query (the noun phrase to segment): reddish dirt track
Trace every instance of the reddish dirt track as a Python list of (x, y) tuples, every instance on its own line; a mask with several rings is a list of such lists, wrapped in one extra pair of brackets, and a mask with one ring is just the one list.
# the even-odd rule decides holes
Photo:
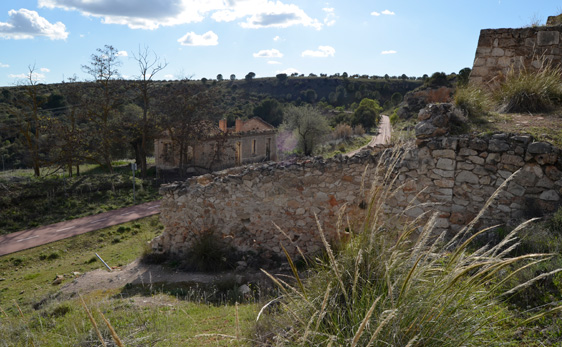
[(120, 224), (159, 213), (160, 201), (151, 202), (111, 211), (91, 216), (71, 220), (27, 230), (0, 236), (0, 256), (39, 246), (49, 243), (103, 228)]

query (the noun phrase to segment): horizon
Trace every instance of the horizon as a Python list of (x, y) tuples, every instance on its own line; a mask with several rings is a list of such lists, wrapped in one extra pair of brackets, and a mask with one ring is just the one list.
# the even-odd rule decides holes
[(146, 47), (169, 65), (155, 76), (154, 80), (215, 79), (219, 73), (227, 80), (232, 73), (240, 80), (249, 72), (255, 72), (255, 78), (274, 77), (277, 73), (319, 74), (379, 75), (419, 77), (437, 72), (456, 73), (466, 67), (472, 67), (480, 30), (485, 29), (525, 27), (535, 23), (545, 24), (547, 17), (562, 13), (559, 2), (552, 0), (543, 1), (540, 6), (525, 0), (503, 1), (478, 0), (459, 4), (440, 0), (425, 4), (410, 0), (398, 4), (388, 0), (371, 3), (364, 1), (345, 3), (341, 1), (298, 1), (236, 0), (224, 5), (224, 1), (170, 0), (160, 2), (120, 0), (23, 0), (0, 2), (0, 35), (2, 47), (0, 58), (0, 87), (19, 85), (34, 65), (37, 83), (54, 84), (75, 76), (81, 81), (92, 80), (81, 67), (90, 64), (90, 56), (105, 45), (113, 45), (119, 52), (121, 78), (130, 80), (139, 75), (138, 66), (133, 57)]

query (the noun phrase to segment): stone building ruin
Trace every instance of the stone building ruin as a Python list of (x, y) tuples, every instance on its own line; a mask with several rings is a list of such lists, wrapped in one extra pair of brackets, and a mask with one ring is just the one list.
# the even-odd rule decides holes
[(562, 15), (547, 18), (547, 25), (515, 29), (487, 29), (481, 30), (470, 79), (472, 83), (489, 85), (503, 75), (507, 74), (510, 69), (520, 70), (525, 69), (532, 71), (540, 68), (543, 63), (562, 64)]
[(203, 173), (251, 163), (277, 160), (277, 145), (276, 141), (277, 129), (257, 116), (246, 121), (237, 118), (234, 127), (228, 128), (226, 119), (220, 120), (218, 126), (208, 130), (209, 135), (203, 139), (191, 142), (184, 154), (184, 158), (180, 158), (180, 152), (177, 145), (167, 133), (155, 140), (155, 166), (160, 170), (168, 170), (177, 169), (182, 164), (194, 173)]

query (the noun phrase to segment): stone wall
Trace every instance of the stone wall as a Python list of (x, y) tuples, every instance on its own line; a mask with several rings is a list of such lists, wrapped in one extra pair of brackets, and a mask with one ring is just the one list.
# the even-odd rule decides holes
[(501, 74), (505, 75), (512, 67), (518, 70), (525, 68), (531, 70), (539, 68), (544, 59), (560, 65), (562, 61), (562, 25), (534, 27), (516, 29), (489, 29), (481, 30), (470, 80), (475, 83), (493, 83)]
[[(331, 159), (313, 158), (304, 161), (272, 163), (242, 167), (197, 177), (160, 188), (164, 197), (161, 209), (161, 219), (165, 227), (164, 233), (152, 242), (153, 250), (181, 255), (185, 254), (201, 235), (211, 231), (242, 252), (253, 252), (267, 258), (274, 256), (284, 257), (280, 244), (284, 245), (292, 256), (298, 256), (297, 245), (303, 253), (310, 254), (322, 249), (315, 214), (329, 239), (337, 238), (339, 211), (345, 206), (346, 220), (352, 221), (354, 229), (359, 229), (365, 213), (366, 194), (377, 176), (377, 167), (388, 166), (389, 150), (372, 152), (364, 151), (351, 158), (339, 156)], [(394, 216), (401, 214), (408, 218), (415, 218), (426, 212), (437, 213), (437, 229), (459, 230), (477, 215), (486, 201), (506, 179), (519, 170), (503, 192), (499, 193), (483, 218), (482, 225), (493, 225), (499, 223), (515, 224), (524, 219), (552, 213), (561, 205), (562, 181), (562, 162), (559, 149), (545, 142), (535, 142), (531, 136), (500, 133), (482, 137), (468, 135), (450, 136), (448, 126), (454, 113), (451, 104), (430, 105), (419, 113), (420, 122), (416, 127), (418, 138), (417, 147), (399, 149), (401, 159), (395, 169), (397, 193), (385, 202), (385, 212)]]

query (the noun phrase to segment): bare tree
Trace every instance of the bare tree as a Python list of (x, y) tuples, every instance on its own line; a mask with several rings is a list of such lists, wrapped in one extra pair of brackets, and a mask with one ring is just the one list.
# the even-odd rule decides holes
[(143, 112), (141, 128), (141, 139), (140, 148), (135, 149), (136, 157), (140, 162), (141, 174), (142, 178), (146, 178), (147, 170), (146, 155), (147, 157), (147, 144), (148, 140), (153, 139), (154, 133), (154, 121), (151, 117), (150, 109), (151, 97), (150, 91), (154, 76), (168, 65), (166, 62), (161, 62), (159, 58), (154, 52), (150, 52), (146, 45), (143, 49), (139, 48), (138, 54), (134, 54), (134, 58), (137, 62), (139, 67), (140, 75), (137, 80), (136, 86), (140, 96), (142, 103), (141, 107)]
[(111, 152), (116, 133), (111, 124), (119, 106), (124, 102), (122, 95), (124, 86), (119, 79), (120, 76), (117, 68), (120, 64), (117, 53), (117, 49), (110, 45), (105, 45), (104, 48), (97, 48), (97, 54), (92, 54), (89, 65), (82, 65), (84, 71), (93, 77), (95, 84), (91, 95), (86, 95), (91, 99), (86, 102), (89, 120), (91, 122), (92, 138), (93, 142), (90, 147), (97, 152), (102, 164), (107, 167), (110, 172), (113, 172)]
[(25, 93), (17, 98), (16, 103), (18, 107), (17, 114), (17, 121), (16, 125), (18, 132), (22, 135), (25, 144), (29, 152), (30, 157), (35, 176), (40, 176), (41, 160), (40, 149), (41, 135), (44, 124), (40, 111), (40, 105), (45, 101), (40, 99), (39, 89), (35, 67), (30, 65), (25, 80), (21, 82), (24, 86)]

